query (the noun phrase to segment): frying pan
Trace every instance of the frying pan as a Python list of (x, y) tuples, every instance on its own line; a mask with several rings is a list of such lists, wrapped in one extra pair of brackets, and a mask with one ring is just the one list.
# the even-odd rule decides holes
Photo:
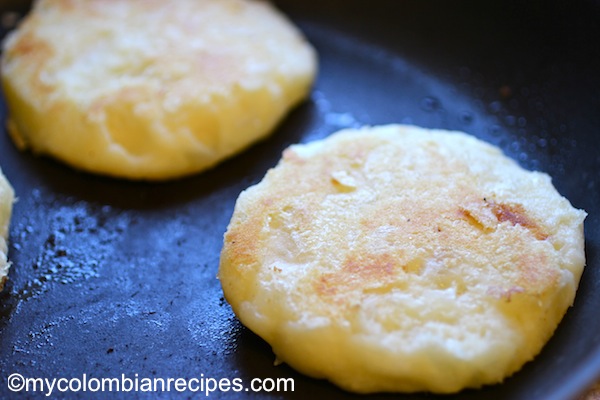
[[(238, 322), (224, 300), (216, 277), (223, 234), (231, 216), (236, 197), (243, 189), (259, 181), (289, 144), (320, 139), (341, 128), (399, 122), (431, 128), (460, 129), (498, 146), (526, 168), (548, 172), (560, 193), (589, 213), (585, 226), (587, 264), (575, 303), (539, 356), (502, 384), (462, 392), (445, 399), (574, 399), (600, 376), (600, 75), (600, 4), (592, 1), (467, 1), (439, 2), (427, 0), (321, 0), (317, 2), (282, 0), (275, 2), (301, 28), (320, 54), (320, 72), (311, 97), (290, 114), (269, 138), (207, 172), (181, 180), (159, 184), (130, 182), (88, 175), (43, 157), (18, 152), (3, 131), (0, 135), (0, 164), (19, 196), (13, 212), (9, 255), (13, 264), (5, 290), (0, 295), (0, 398), (17, 396), (7, 389), (7, 376), (15, 372), (27, 377), (120, 377), (163, 377), (265, 378), (294, 377), (295, 392), (240, 393), (256, 398), (357, 398), (324, 381), (304, 377), (285, 365), (275, 367), (269, 346)], [(4, 1), (2, 11), (26, 12), (27, 3)], [(369, 398), (437, 399), (437, 395), (381, 395)], [(215, 398), (229, 398), (241, 395), (228, 392), (210, 394)], [(68, 398), (89, 397), (90, 393), (68, 393)], [(23, 392), (20, 397), (45, 397)]]

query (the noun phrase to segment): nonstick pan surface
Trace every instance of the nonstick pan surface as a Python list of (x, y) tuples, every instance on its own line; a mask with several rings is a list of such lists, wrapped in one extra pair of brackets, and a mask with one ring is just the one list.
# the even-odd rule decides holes
[[(0, 295), (0, 398), (30, 398), (33, 393), (10, 393), (6, 378), (13, 373), (39, 378), (108, 377), (163, 377), (263, 378), (294, 377), (295, 392), (211, 393), (212, 398), (235, 398), (243, 394), (257, 398), (357, 398), (324, 381), (306, 378), (284, 365), (274, 366), (271, 348), (237, 321), (224, 299), (216, 276), (222, 239), (239, 192), (260, 180), (289, 144), (320, 139), (341, 128), (390, 123), (407, 123), (425, 127), (463, 130), (498, 146), (525, 167), (550, 173), (556, 188), (576, 206), (589, 212), (585, 227), (587, 263), (575, 303), (542, 353), (505, 383), (442, 398), (453, 399), (564, 399), (576, 397), (600, 376), (600, 58), (599, 54), (600, 6), (597, 2), (517, 2), (438, 2), (426, 0), (323, 0), (316, 2), (281, 0), (275, 3), (297, 23), (320, 54), (320, 73), (310, 98), (292, 112), (271, 137), (211, 170), (189, 178), (161, 184), (138, 183), (93, 176), (73, 170), (54, 161), (17, 151), (4, 132), (0, 132), (0, 164), (18, 194), (11, 225), (9, 257), (13, 264), (5, 290)], [(373, 398), (434, 399), (438, 396), (418, 394), (369, 396)], [(24, 13), (24, 2), (1, 2), (3, 9)], [(60, 397), (90, 397), (91, 393), (71, 392)]]

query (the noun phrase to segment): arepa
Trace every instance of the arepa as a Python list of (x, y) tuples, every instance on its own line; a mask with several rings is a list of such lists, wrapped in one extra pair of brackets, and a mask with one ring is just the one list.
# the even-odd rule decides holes
[(0, 291), (2, 291), (10, 268), (10, 264), (7, 258), (8, 249), (7, 242), (14, 198), (14, 190), (0, 169)]
[(38, 0), (29, 14), (4, 42), (2, 58), (2, 81), (9, 112), (8, 129), (16, 144), (39, 154), (50, 155), (74, 167), (96, 173), (132, 179), (161, 180), (192, 174), (206, 169), (270, 134), (287, 113), (308, 94), (317, 69), (316, 53), (297, 28), (268, 2), (248, 0)]
[(323, 140), (289, 147), (278, 165), (269, 171), (261, 182), (241, 193), (224, 239), (219, 272), (224, 295), (241, 322), (271, 345), (277, 359), (310, 376), (327, 379), (346, 390), (360, 393), (428, 391), (444, 394), (501, 382), (539, 354), (573, 301), (585, 263), (583, 225), (586, 212), (576, 209), (555, 190), (547, 173), (526, 171), (495, 147), (466, 134), (395, 125), (341, 131)]

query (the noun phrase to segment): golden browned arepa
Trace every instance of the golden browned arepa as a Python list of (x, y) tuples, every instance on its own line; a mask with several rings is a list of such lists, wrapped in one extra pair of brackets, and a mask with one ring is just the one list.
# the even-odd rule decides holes
[(39, 0), (26, 18), (4, 43), (2, 62), (2, 80), (9, 111), (8, 130), (18, 147), (55, 157), (74, 167), (101, 174), (134, 179), (162, 180), (192, 174), (210, 167), (269, 134), (289, 111), (308, 94), (317, 68), (315, 52), (295, 26), (268, 2), (245, 0)]
[(0, 292), (3, 288), (9, 271), (10, 265), (7, 258), (7, 254), (8, 250), (7, 245), (7, 240), (9, 232), (9, 227), (14, 199), (14, 190), (0, 169)]
[(288, 147), (278, 165), (269, 171), (261, 182), (241, 193), (224, 239), (219, 274), (225, 296), (241, 322), (269, 343), (278, 360), (312, 377), (325, 378), (347, 390), (362, 393), (385, 391), (449, 393), (502, 381), (539, 353), (572, 302), (585, 264), (583, 226), (586, 213), (576, 209), (555, 190), (548, 175), (524, 170), (497, 148), (464, 133), (430, 130), (407, 126), (391, 125), (343, 131), (321, 141)]

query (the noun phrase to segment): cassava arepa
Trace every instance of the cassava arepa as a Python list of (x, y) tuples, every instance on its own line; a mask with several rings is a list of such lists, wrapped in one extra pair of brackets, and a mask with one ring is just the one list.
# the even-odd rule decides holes
[(269, 171), (261, 182), (241, 193), (224, 239), (219, 272), (224, 295), (241, 322), (270, 344), (278, 360), (310, 376), (327, 379), (349, 391), (365, 393), (393, 391), (450, 393), (502, 381), (538, 354), (573, 301), (585, 263), (583, 225), (586, 213), (571, 206), (555, 189), (548, 174), (524, 170), (495, 147), (466, 134), (395, 125), (341, 131), (324, 140), (288, 147), (278, 165)]
[(2, 291), (5, 281), (6, 281), (10, 265), (7, 258), (8, 246), (6, 241), (8, 237), (10, 221), (14, 199), (14, 190), (0, 169), (0, 291)]
[(295, 26), (268, 2), (246, 0), (38, 0), (29, 14), (4, 42), (2, 61), (2, 80), (9, 111), (8, 129), (15, 143), (36, 153), (53, 156), (75, 167), (92, 172), (133, 179), (163, 180), (199, 172), (230, 156), (269, 134), (292, 107), (301, 101), (308, 93), (316, 72), (316, 54)]

